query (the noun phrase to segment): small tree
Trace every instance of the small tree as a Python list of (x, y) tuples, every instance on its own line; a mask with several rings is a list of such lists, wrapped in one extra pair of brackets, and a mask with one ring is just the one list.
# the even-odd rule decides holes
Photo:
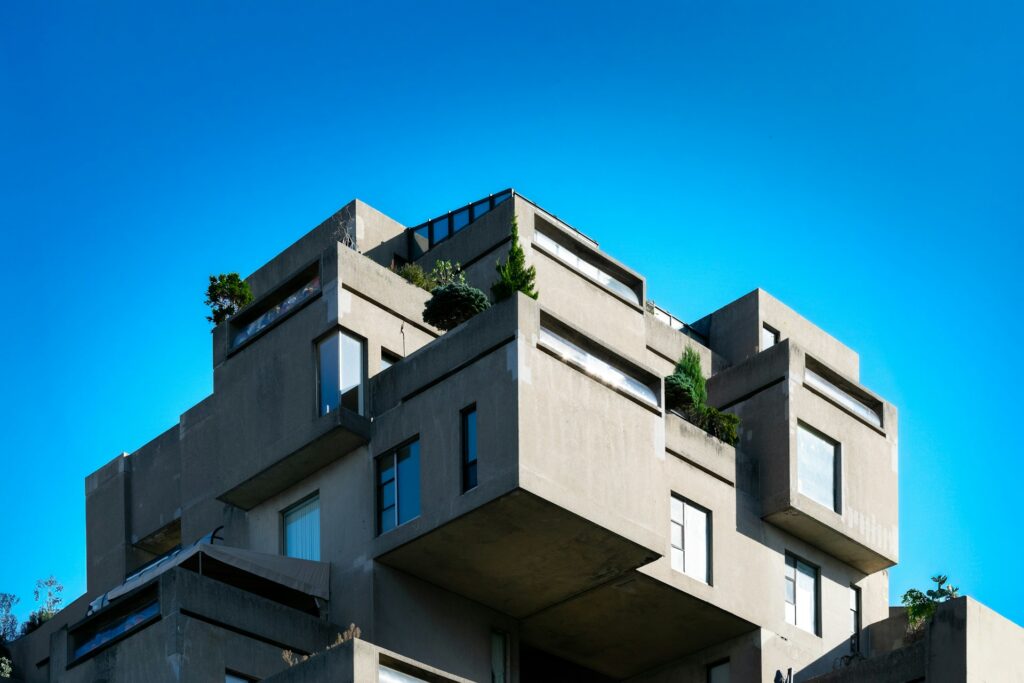
[(666, 408), (679, 411), (688, 421), (726, 443), (734, 446), (738, 441), (738, 429), (740, 422), (738, 416), (730, 413), (723, 413), (707, 403), (707, 395), (706, 380), (701, 369), (700, 357), (696, 350), (688, 346), (672, 374), (665, 378), (665, 390)]
[(18, 597), (13, 594), (7, 593), (0, 593), (0, 643), (14, 640), (18, 635), (18, 619), (13, 613), (14, 606), (20, 601)]
[(902, 604), (907, 608), (908, 626), (908, 634), (914, 634), (920, 631), (924, 624), (932, 618), (938, 605), (951, 599), (958, 597), (959, 588), (951, 586), (945, 586), (948, 577), (944, 574), (930, 578), (936, 585), (936, 589), (928, 589), (925, 593), (913, 587), (902, 595)]
[(205, 304), (211, 308), (212, 314), (206, 318), (216, 326), (227, 319), (253, 300), (252, 292), (247, 282), (240, 278), (238, 273), (221, 274), (217, 276), (210, 275)]
[(449, 261), (437, 261), (429, 276), (436, 284), (432, 291), (432, 296), (425, 304), (423, 318), (426, 323), (447, 331), (485, 310), (491, 305), (482, 291), (468, 284), (459, 264), (453, 264)]
[(59, 612), (63, 601), (62, 593), (64, 588), (52, 575), (46, 579), (36, 580), (36, 587), (33, 592), (34, 600), (39, 607), (31, 612), (27, 621), (22, 624), (22, 635), (27, 634), (35, 630)]
[(514, 214), (511, 221), (511, 242), (508, 254), (504, 265), (499, 261), (496, 265), (498, 279), (492, 286), (491, 291), (497, 303), (511, 297), (517, 290), (534, 299), (538, 299), (538, 293), (535, 289), (536, 270), (534, 266), (525, 267), (525, 253), (519, 241), (517, 218)]

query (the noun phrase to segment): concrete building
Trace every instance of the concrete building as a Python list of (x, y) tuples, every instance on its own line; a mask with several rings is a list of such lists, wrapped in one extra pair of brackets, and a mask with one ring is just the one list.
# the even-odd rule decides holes
[[(772, 681), (791, 672), (795, 681), (856, 672), (847, 663), (893, 652), (889, 615), (887, 569), (898, 561), (897, 410), (859, 382), (859, 355), (760, 289), (689, 325), (648, 303), (645, 277), (601, 251), (597, 243), (510, 189), (411, 228), (355, 200), (247, 278), (256, 300), (212, 331), (213, 393), (144, 447), (117, 457), (86, 479), (88, 592), (35, 632), (9, 645), (21, 681), (383, 681), (590, 681), (681, 682)], [(394, 264), (458, 260), (471, 283), (489, 293), (497, 261), (507, 255), (513, 215), (529, 262), (537, 268), (538, 301), (518, 294), (444, 334), (421, 320), (428, 293), (395, 274)], [(711, 404), (741, 416), (740, 442), (730, 447), (665, 408), (663, 380), (688, 346), (700, 353)], [(1000, 638), (1021, 638), (1012, 623)], [(351, 623), (359, 636), (338, 639)]]

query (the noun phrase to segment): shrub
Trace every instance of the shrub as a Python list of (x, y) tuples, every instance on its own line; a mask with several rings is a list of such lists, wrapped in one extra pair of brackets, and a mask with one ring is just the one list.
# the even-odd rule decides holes
[(253, 296), (248, 283), (241, 279), (238, 273), (222, 274), (216, 276), (210, 275), (205, 304), (211, 308), (212, 315), (207, 316), (207, 320), (217, 326), (253, 300)]
[(534, 266), (525, 267), (525, 253), (519, 241), (517, 218), (513, 215), (511, 222), (511, 242), (507, 258), (504, 264), (499, 261), (496, 265), (498, 279), (492, 286), (491, 291), (497, 303), (511, 297), (517, 290), (534, 299), (538, 299), (538, 293), (535, 289), (536, 270)]
[(931, 578), (936, 584), (936, 588), (923, 592), (915, 588), (910, 589), (903, 594), (901, 602), (907, 608), (908, 626), (908, 635), (913, 635), (920, 631), (924, 624), (932, 618), (939, 603), (947, 601), (958, 596), (958, 588), (951, 586), (944, 586), (948, 577), (944, 575), (939, 575)]
[(738, 441), (738, 429), (740, 422), (738, 416), (730, 413), (724, 413), (707, 404), (707, 395), (706, 380), (701, 369), (699, 355), (694, 348), (688, 346), (672, 374), (665, 378), (665, 394), (666, 408), (680, 412), (688, 421), (728, 444), (735, 445)]
[(399, 268), (396, 272), (410, 283), (427, 291), (432, 291), (436, 284), (430, 274), (426, 273), (420, 265), (413, 263), (406, 263)]
[(463, 282), (456, 282), (438, 286), (433, 291), (433, 295), (424, 306), (423, 319), (426, 323), (446, 331), (451, 329), (490, 307), (488, 299), (482, 291)]

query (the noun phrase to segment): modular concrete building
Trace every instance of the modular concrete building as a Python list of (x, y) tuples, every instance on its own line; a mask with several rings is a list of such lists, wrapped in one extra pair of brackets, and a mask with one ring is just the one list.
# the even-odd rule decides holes
[[(644, 277), (601, 250), (596, 242), (510, 189), (409, 229), (357, 199), (247, 277), (256, 299), (212, 331), (213, 393), (140, 450), (118, 456), (86, 479), (88, 592), (33, 633), (10, 644), (17, 678), (34, 681), (340, 681), (634, 681), (638, 683), (804, 680), (857, 669), (846, 664), (893, 652), (892, 639), (873, 636), (889, 618), (887, 569), (898, 561), (897, 410), (860, 383), (858, 355), (760, 288), (689, 325), (649, 303)], [(445, 333), (422, 322), (427, 293), (396, 274), (395, 264), (460, 261), (469, 282), (489, 293), (497, 262), (507, 255), (514, 216), (528, 263), (536, 267), (538, 300), (517, 294)], [(711, 404), (742, 419), (735, 447), (708, 435), (665, 406), (663, 381), (688, 346), (699, 352)]]

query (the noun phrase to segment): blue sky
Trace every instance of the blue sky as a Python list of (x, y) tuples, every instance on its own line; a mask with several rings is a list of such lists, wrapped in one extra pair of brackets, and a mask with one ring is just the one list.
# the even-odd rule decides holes
[(1022, 8), (1009, 3), (615, 2), (527, 4), (434, 3), (7, 3), (0, 7), (0, 279), (6, 302), (0, 322), (0, 354), (7, 360), (0, 400), (4, 514), (0, 518), (0, 590), (21, 594), (26, 614), (34, 579), (54, 572), (74, 598), (85, 587), (84, 476), (122, 451), (132, 451), (176, 422), (179, 414), (211, 391), (210, 340), (202, 299), (208, 273), (250, 272), (355, 196), (409, 225), (510, 185), (597, 239), (607, 251), (647, 275), (651, 299), (692, 321), (760, 285), (861, 353), (863, 382), (900, 409), (901, 563), (891, 571), (892, 599), (942, 570), (965, 592), (1024, 624), (1019, 488), (1024, 468), (1015, 438), (1022, 374), (1020, 281), (1024, 214), (1024, 45)]

